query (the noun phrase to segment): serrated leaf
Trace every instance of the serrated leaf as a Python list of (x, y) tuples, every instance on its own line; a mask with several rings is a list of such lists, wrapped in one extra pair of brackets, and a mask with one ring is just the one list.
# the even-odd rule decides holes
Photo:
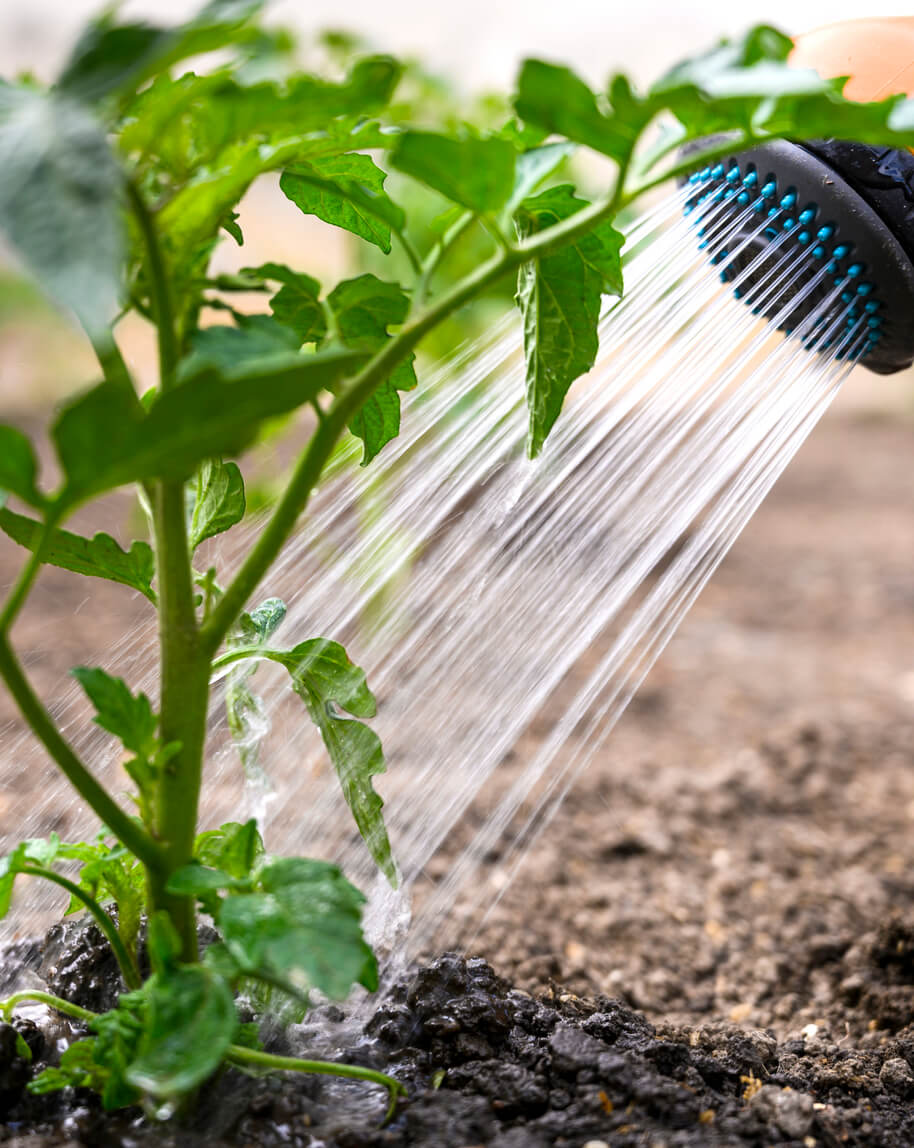
[(232, 462), (224, 463), (219, 460), (206, 460), (198, 471), (194, 506), (189, 535), (190, 550), (195, 550), (203, 541), (226, 531), (242, 520), (246, 507), (243, 477), (237, 465)]
[(286, 604), (278, 597), (269, 597), (249, 613), (243, 613), (239, 621), (237, 634), (230, 636), (227, 643), (230, 647), (242, 645), (263, 644), (271, 638), (283, 621), (287, 612)]
[(255, 268), (245, 268), (241, 273), (267, 281), (281, 282), (284, 286), (270, 299), (270, 307), (276, 320), (298, 336), (298, 345), (321, 342), (326, 333), (326, 317), (319, 301), (320, 289), (318, 281), (305, 274), (295, 272), (283, 264), (268, 263)]
[(520, 117), (527, 122), (603, 153), (618, 161), (627, 159), (643, 126), (640, 122), (633, 124), (612, 115), (604, 115), (598, 107), (595, 95), (588, 86), (569, 68), (534, 59), (523, 61), (517, 84), (515, 107)]
[(397, 886), (397, 874), (382, 813), (383, 801), (373, 788), (372, 778), (387, 770), (380, 739), (368, 726), (353, 718), (371, 718), (376, 712), (375, 699), (367, 685), (364, 671), (351, 662), (341, 644), (319, 637), (302, 643), (285, 653), (274, 657), (289, 670), (294, 689), (305, 703), (312, 720), (319, 729), (340, 782), (344, 797), (372, 857), (393, 886)]
[[(339, 283), (326, 299), (335, 315), (340, 339), (348, 347), (374, 354), (390, 337), (389, 327), (404, 322), (409, 308), (409, 299), (398, 285), (382, 281), (369, 274)], [(363, 405), (350, 423), (350, 430), (364, 442), (362, 465), (367, 465), (387, 442), (400, 433), (400, 402), (398, 392), (412, 390), (417, 382), (413, 365), (415, 355), (411, 354), (394, 368), (390, 376)]]
[(408, 131), (398, 136), (391, 152), (390, 162), (399, 170), (424, 183), (450, 200), (480, 214), (496, 211), (508, 201), (514, 185), (516, 152), (512, 143), (500, 137), (483, 138), (470, 135), (451, 137), (430, 132)]
[(266, 315), (244, 316), (238, 326), (215, 325), (197, 330), (191, 338), (191, 354), (182, 362), (179, 378), (182, 382), (202, 372), (208, 365), (230, 372), (241, 364), (295, 351), (301, 346), (285, 325)]
[(22, 842), (9, 854), (0, 858), (0, 919), (6, 916), (10, 907), (15, 880), (25, 865), (34, 865), (47, 868), (51, 866), (59, 853), (61, 844), (57, 834), (52, 834), (48, 839), (34, 838)]
[[(102, 578), (138, 590), (155, 604), (157, 598), (151, 584), (155, 574), (155, 559), (151, 547), (144, 541), (136, 540), (132, 542), (129, 551), (124, 551), (110, 535), (100, 532), (89, 539), (55, 527), (47, 536), (42, 552), (42, 562), (86, 576)], [(18, 544), (33, 551), (42, 535), (42, 525), (37, 521), (0, 507), (0, 529)]]
[(144, 1031), (135, 1057), (127, 1067), (125, 1078), (132, 1086), (158, 1099), (167, 1100), (180, 1097), (202, 1083), (218, 1068), (237, 1028), (238, 1018), (231, 992), (225, 981), (203, 965), (188, 965), (155, 975), (144, 988), (148, 1003)]
[(115, 486), (156, 477), (185, 478), (206, 458), (238, 452), (252, 441), (262, 420), (292, 411), (359, 366), (365, 356), (354, 351), (328, 350), (309, 354), (280, 354), (249, 362), (230, 372), (209, 371), (154, 399), (146, 416), (138, 415), (120, 388), (104, 382), (65, 407), (51, 431), (67, 481), (60, 498), (68, 505)]
[(5, 85), (0, 86), (0, 230), (49, 295), (76, 314), (92, 336), (103, 339), (118, 308), (124, 243), (120, 207), (122, 174), (111, 152), (103, 128), (82, 104), (55, 93)]
[(95, 723), (121, 740), (126, 748), (141, 756), (152, 756), (155, 751), (155, 737), (158, 721), (148, 697), (144, 694), (133, 695), (123, 679), (113, 677), (99, 668), (77, 667), (71, 671), (72, 676), (78, 681), (96, 709)]
[(45, 501), (36, 488), (37, 462), (31, 444), (26, 436), (16, 428), (0, 424), (0, 490), (13, 494), (32, 506), (40, 508)]
[(390, 199), (384, 189), (386, 175), (369, 156), (357, 153), (313, 159), (309, 164), (297, 166), (284, 172), (280, 180), (280, 187), (284, 194), (306, 214), (312, 214), (326, 222), (344, 229), (377, 246), (387, 254), (391, 248), (391, 227), (401, 228), (405, 220), (403, 213)]
[(220, 907), (218, 923), (227, 948), (241, 970), (253, 975), (260, 971), (287, 982), (301, 994), (315, 988), (335, 999), (343, 999), (357, 982), (373, 991), (377, 986), (377, 964), (362, 934), (361, 916), (364, 897), (346, 879), (338, 867), (325, 862), (300, 859), (280, 859), (263, 868), (259, 876), (262, 892), (227, 896)]
[(254, 818), (244, 823), (228, 822), (223, 824), (216, 830), (205, 831), (196, 838), (194, 855), (199, 864), (224, 871), (232, 878), (247, 878), (264, 852), (263, 843)]
[[(527, 366), (526, 385), (529, 414), (528, 452), (532, 458), (539, 452), (560, 412), (570, 384), (593, 366), (598, 348), (597, 328), (603, 292), (622, 294), (621, 249), (624, 237), (608, 223), (603, 223), (571, 244), (554, 253), (522, 266), (519, 271), (517, 301), (524, 319), (524, 343)], [(572, 215), (587, 205), (569, 185), (560, 185), (524, 202), (517, 216), (520, 234), (530, 235)]]

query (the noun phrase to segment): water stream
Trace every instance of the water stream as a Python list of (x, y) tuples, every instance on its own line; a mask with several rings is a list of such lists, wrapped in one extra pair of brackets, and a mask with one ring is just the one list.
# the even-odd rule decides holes
[[(215, 692), (207, 822), (258, 815), (270, 850), (332, 857), (371, 897), (367, 926), (377, 942), (400, 957), (445, 944), (467, 943), (578, 775), (601, 748), (618, 717), (730, 546), (834, 396), (866, 337), (837, 285), (787, 339), (778, 329), (822, 282), (807, 253), (777, 240), (724, 287), (707, 263), (728, 248), (753, 211), (709, 202), (685, 220), (686, 189), (672, 194), (631, 228), (626, 242), (626, 295), (603, 314), (599, 363), (574, 389), (540, 461), (525, 460), (524, 373), (517, 316), (506, 317), (482, 348), (470, 347), (436, 371), (403, 412), (403, 434), (367, 470), (341, 466), (319, 492), (301, 534), (268, 578), (263, 594), (281, 596), (290, 608), (276, 645), (321, 635), (343, 642), (379, 697), (376, 727), (385, 748), (389, 773), (377, 781), (403, 882), (396, 894), (379, 878), (346, 810), (319, 739), (279, 667), (263, 664), (249, 683), (262, 698), (262, 712), (249, 740), (264, 769), (245, 779), (219, 709), (224, 683)], [(125, 639), (104, 664), (150, 694), (155, 685), (145, 633)], [(460, 852), (436, 886), (425, 879), (429, 863), (474, 803), (479, 803)], [(83, 751), (115, 768), (111, 745), (91, 731), (75, 738)], [(74, 690), (58, 707), (73, 735), (85, 716)], [(220, 565), (232, 566), (244, 549), (230, 535), (212, 547)], [(487, 861), (497, 843), (506, 841), (497, 875)], [(424, 881), (423, 891), (410, 920), (413, 888)], [(507, 770), (504, 762), (520, 742), (524, 748)], [(752, 308), (775, 312), (768, 322), (753, 315)], [(698, 248), (696, 213), (706, 248)], [(734, 288), (750, 306), (733, 303)]]

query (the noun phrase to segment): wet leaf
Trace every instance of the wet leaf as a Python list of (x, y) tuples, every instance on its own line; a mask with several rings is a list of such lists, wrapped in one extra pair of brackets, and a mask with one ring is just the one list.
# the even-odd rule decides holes
[(320, 731), (359, 831), (376, 863), (391, 883), (396, 887), (397, 875), (382, 814), (383, 801), (373, 788), (372, 778), (387, 770), (380, 739), (368, 726), (353, 718), (371, 718), (376, 712), (375, 698), (368, 688), (364, 672), (351, 662), (341, 644), (319, 637), (302, 643), (286, 653), (276, 656), (289, 671), (294, 689), (305, 703), (312, 719)]
[[(103, 578), (138, 590), (154, 603), (157, 599), (152, 587), (155, 570), (154, 554), (148, 543), (138, 540), (132, 542), (129, 551), (124, 551), (110, 535), (98, 532), (90, 539), (55, 527), (47, 537), (42, 552), (42, 562), (86, 576)], [(0, 507), (0, 528), (14, 541), (30, 550), (35, 548), (42, 533), (42, 525), (37, 521)]]
[(196, 965), (175, 968), (166, 974), (158, 973), (143, 987), (148, 1001), (144, 1029), (135, 1058), (129, 1063), (125, 1075), (129, 1084), (158, 1099), (167, 1100), (182, 1096), (204, 1081), (218, 1068), (237, 1028), (238, 1018), (230, 989), (223, 979), (204, 966)]
[[(519, 270), (517, 299), (524, 321), (524, 343), (527, 366), (526, 384), (529, 413), (528, 453), (533, 457), (538, 454), (559, 414), (570, 384), (593, 366), (599, 345), (597, 329), (603, 293), (622, 294), (621, 249), (624, 237), (606, 222), (565, 248), (525, 265)], [(524, 202), (517, 216), (519, 230), (525, 237), (572, 215), (587, 205), (569, 185), (560, 185)]]
[(325, 862), (300, 859), (280, 859), (264, 867), (259, 876), (261, 892), (228, 896), (222, 904), (218, 921), (227, 948), (241, 970), (253, 975), (259, 971), (286, 982), (301, 993), (315, 988), (335, 999), (343, 999), (357, 982), (372, 990), (377, 987), (377, 968), (374, 956), (362, 935), (361, 916), (364, 897), (346, 879), (337, 867)]
[(247, 878), (264, 852), (263, 843), (254, 818), (243, 823), (233, 822), (224, 823), (216, 830), (207, 831), (197, 836), (193, 855), (201, 865), (223, 870), (232, 878)]
[(219, 460), (206, 460), (198, 471), (194, 506), (189, 535), (190, 549), (195, 550), (203, 541), (226, 531), (242, 520), (246, 507), (243, 477), (237, 465), (232, 462), (224, 463)]
[(126, 748), (141, 756), (152, 756), (156, 749), (156, 734), (158, 719), (153, 711), (148, 697), (144, 694), (133, 695), (125, 682), (108, 674), (100, 668), (77, 667), (71, 671), (84, 690), (96, 709), (95, 723), (121, 740)]

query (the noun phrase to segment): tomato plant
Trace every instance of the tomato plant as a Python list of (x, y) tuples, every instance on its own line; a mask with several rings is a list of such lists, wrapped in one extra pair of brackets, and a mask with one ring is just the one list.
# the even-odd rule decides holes
[[(787, 67), (788, 39), (765, 26), (675, 68), (643, 95), (619, 74), (598, 94), (566, 67), (529, 59), (520, 70), (512, 120), (494, 130), (411, 128), (409, 105), (394, 102), (401, 66), (386, 55), (357, 57), (342, 80), (294, 72), (279, 81), (257, 78), (282, 37), (260, 24), (257, 0), (212, 0), (192, 21), (172, 29), (103, 16), (87, 27), (55, 84), (0, 83), (0, 227), (25, 268), (82, 327), (97, 355), (99, 379), (59, 409), (48, 429), (61, 477), (56, 487), (42, 480), (33, 443), (14, 426), (0, 425), (0, 528), (25, 551), (21, 572), (0, 609), (0, 676), (37, 740), (105, 828), (94, 841), (26, 840), (0, 863), (0, 916), (6, 913), (19, 874), (53, 881), (99, 925), (118, 959), (125, 988), (115, 1009), (101, 1016), (47, 994), (25, 991), (0, 1004), (7, 1018), (22, 999), (39, 999), (88, 1024), (92, 1032), (31, 1084), (39, 1092), (79, 1083), (99, 1090), (107, 1106), (177, 1104), (224, 1064), (347, 1074), (401, 1089), (395, 1080), (368, 1069), (272, 1056), (238, 1017), (239, 993), (263, 1008), (305, 1008), (312, 990), (341, 999), (355, 983), (375, 988), (378, 965), (361, 932), (362, 896), (332, 863), (267, 855), (255, 822), (201, 829), (199, 811), (211, 681), (226, 665), (277, 662), (320, 732), (356, 825), (377, 865), (393, 884), (398, 877), (373, 778), (386, 768), (381, 743), (369, 724), (376, 704), (364, 674), (331, 636), (301, 636), (291, 647), (274, 644), (285, 610), (276, 598), (250, 602), (292, 534), (341, 436), (357, 436), (366, 466), (400, 430), (400, 394), (417, 386), (414, 353), (423, 338), (494, 284), (515, 276), (526, 357), (530, 455), (540, 452), (573, 381), (594, 365), (602, 296), (622, 293), (622, 236), (612, 221), (647, 191), (735, 149), (779, 136), (843, 136), (901, 146), (914, 144), (914, 106), (899, 97), (868, 106), (846, 102), (839, 83)], [(145, 596), (158, 615), (160, 691), (153, 701), (105, 667), (74, 669), (103, 729), (122, 743), (135, 792), (132, 810), (115, 800), (73, 749), (30, 684), (10, 634), (42, 564), (116, 582)], [(229, 277), (211, 272), (211, 256), (224, 235), (243, 243), (237, 206), (253, 183), (270, 172), (300, 211), (353, 234), (384, 254), (398, 247), (411, 274), (402, 285), (366, 272), (327, 288), (301, 269), (270, 262)], [(241, 521), (246, 507), (241, 458), (265, 421), (307, 405), (314, 426), (261, 530), (230, 580), (194, 564), (198, 546)], [(139, 539), (125, 549), (103, 532), (87, 538), (65, 528), (74, 510), (121, 486), (137, 486), (151, 518), (152, 546)], [(142, 395), (118, 344), (118, 323), (132, 310), (155, 324), (159, 383)], [(452, 206), (443, 225), (414, 224), (385, 188), (388, 167), (434, 191)], [(579, 145), (614, 161), (605, 196), (590, 203), (554, 174)], [(467, 274), (441, 278), (442, 263), (470, 234), (490, 250)], [(231, 303), (237, 292), (253, 289), (269, 299), (269, 312), (244, 314)], [(236, 674), (229, 723), (242, 730), (250, 695)], [(210, 916), (221, 938), (199, 954), (198, 915)], [(203, 324), (215, 306), (229, 322)]]

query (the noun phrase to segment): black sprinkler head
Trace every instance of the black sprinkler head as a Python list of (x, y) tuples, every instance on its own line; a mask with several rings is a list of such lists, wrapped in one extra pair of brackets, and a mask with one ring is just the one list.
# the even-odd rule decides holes
[[(743, 222), (711, 256), (724, 283), (740, 279), (735, 295), (762, 302), (755, 309), (787, 332), (803, 329), (803, 321), (817, 312), (820, 325), (824, 308), (829, 317), (842, 311), (861, 333), (854, 356), (870, 370), (884, 375), (902, 370), (914, 363), (914, 156), (906, 152), (831, 140), (800, 143), (777, 141), (734, 154), (718, 164), (693, 174), (689, 181), (695, 190), (684, 210), (702, 220), (712, 208), (718, 221), (729, 210)], [(802, 247), (810, 252), (807, 260), (796, 259), (797, 270), (777, 296), (753, 288), (766, 273), (771, 278), (766, 249), (782, 260)], [(783, 310), (793, 296), (798, 302), (785, 319)]]

